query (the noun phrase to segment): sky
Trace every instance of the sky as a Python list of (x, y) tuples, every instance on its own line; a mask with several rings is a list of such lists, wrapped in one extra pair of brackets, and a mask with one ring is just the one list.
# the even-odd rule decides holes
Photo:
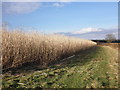
[(117, 31), (118, 23), (118, 3), (116, 2), (3, 2), (2, 7), (2, 19), (3, 23), (8, 23), (10, 29), (19, 28), (23, 28), (26, 30), (34, 29), (42, 32), (43, 33), (56, 33), (83, 38), (88, 39), (104, 39), (106, 34), (114, 34), (117, 38), (118, 30)]

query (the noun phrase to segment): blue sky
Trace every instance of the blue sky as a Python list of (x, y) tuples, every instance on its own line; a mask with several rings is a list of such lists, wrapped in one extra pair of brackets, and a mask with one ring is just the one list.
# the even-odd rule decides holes
[[(48, 2), (30, 3), (24, 3), (16, 2), (18, 3), (12, 2), (10, 3), (6, 2), (8, 3), (3, 3), (3, 13), (2, 11), (3, 17), (3, 22), (8, 22), (11, 28), (24, 27), (31, 28), (35, 28), (35, 29), (43, 32), (44, 33), (55, 33), (62, 32), (63, 34), (68, 33), (70, 33), (74, 35), (72, 36), (81, 35), (81, 39), (82, 38), (89, 38), (100, 39), (104, 37), (105, 35), (105, 34), (112, 33), (116, 35), (117, 36), (118, 17), (118, 3), (116, 2), (69, 2), (65, 3), (61, 2)], [(97, 36), (97, 33), (104, 32), (105, 30), (105, 33), (101, 33), (103, 34), (99, 36)], [(108, 32), (106, 33), (105, 29)], [(84, 37), (82, 37), (83, 34)], [(95, 34), (96, 31), (96, 36)]]

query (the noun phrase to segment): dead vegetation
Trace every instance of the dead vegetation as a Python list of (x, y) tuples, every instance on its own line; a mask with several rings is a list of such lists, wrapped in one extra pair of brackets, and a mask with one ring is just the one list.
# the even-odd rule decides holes
[(51, 63), (52, 62), (59, 60), (64, 58), (75, 54), (82, 50), (92, 47), (96, 45), (96, 43), (89, 40), (85, 40), (76, 38), (69, 37), (61, 35), (45, 35), (38, 33), (27, 33), (20, 31), (11, 31), (1, 30), (2, 34), (2, 61), (3, 69), (13, 68), (21, 66), (25, 64), (29, 64), (30, 63), (33, 65), (37, 64), (41, 66), (45, 66)]

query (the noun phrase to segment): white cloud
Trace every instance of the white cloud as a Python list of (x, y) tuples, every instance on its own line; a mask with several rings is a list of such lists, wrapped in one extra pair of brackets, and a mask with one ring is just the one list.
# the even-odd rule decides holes
[(1, 1), (4, 2), (40, 2), (42, 0), (3, 0), (5, 1)]
[(95, 28), (89, 27), (90, 28), (85, 28), (78, 31), (75, 31), (71, 33), (74, 34), (81, 34), (93, 32), (99, 32), (103, 30), (99, 28)]
[(93, 28), (89, 27), (91, 28), (85, 28), (78, 31), (70, 32), (60, 32), (57, 34), (63, 34), (63, 35), (75, 37), (87, 39), (95, 39), (93, 40), (100, 39), (105, 39), (105, 36), (108, 34), (114, 34), (117, 39), (118, 39), (118, 37), (120, 38), (119, 36), (120, 34), (119, 30), (118, 32), (118, 27), (104, 28)]
[(13, 13), (21, 14), (22, 13), (28, 13), (32, 12), (36, 10), (40, 7), (40, 3), (26, 2), (15, 2), (13, 3), (5, 3), (3, 4), (3, 8), (4, 12), (8, 14)]
[(1, 2), (119, 2), (119, 0), (4, 0)]
[(61, 2), (74, 2), (79, 0), (58, 0)]
[(3, 6), (3, 13), (10, 14), (17, 13), (18, 14), (29, 13), (34, 11), (42, 7), (63, 7), (65, 4), (66, 3), (56, 2), (49, 5), (38, 2), (4, 2), (2, 8)]
[(65, 5), (61, 3), (53, 3), (53, 6), (56, 7), (63, 7)]

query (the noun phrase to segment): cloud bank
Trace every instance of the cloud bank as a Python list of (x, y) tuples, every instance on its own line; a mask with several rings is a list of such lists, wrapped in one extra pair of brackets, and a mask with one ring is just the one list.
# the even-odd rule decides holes
[(103, 30), (99, 28), (95, 28), (89, 27), (87, 28), (85, 28), (78, 31), (72, 32), (72, 34), (82, 34), (92, 32), (99, 32)]
[(109, 28), (107, 29), (103, 28), (99, 28), (89, 27), (87, 28), (81, 29), (77, 31), (71, 32), (61, 32), (56, 34), (62, 34), (63, 35), (77, 37), (87, 39), (96, 39), (94, 40), (99, 39), (105, 39), (105, 36), (108, 34), (114, 34), (118, 40), (118, 28), (117, 27), (115, 28)]

